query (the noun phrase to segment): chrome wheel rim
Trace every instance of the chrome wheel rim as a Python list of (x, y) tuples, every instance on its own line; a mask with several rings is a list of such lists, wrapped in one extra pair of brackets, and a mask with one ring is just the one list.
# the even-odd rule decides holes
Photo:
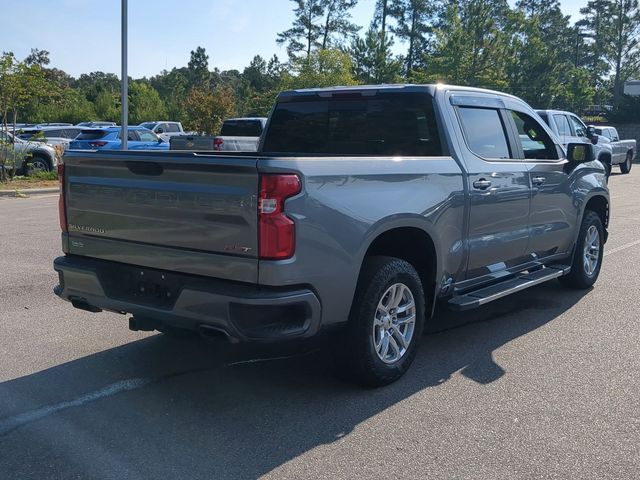
[(588, 229), (586, 233), (583, 256), (583, 263), (585, 272), (588, 276), (592, 276), (595, 272), (598, 265), (600, 254), (600, 239), (598, 230), (595, 225), (591, 225)]
[(33, 172), (40, 172), (47, 171), (47, 166), (44, 161), (40, 160), (33, 160), (30, 164), (30, 170)]
[(416, 317), (416, 309), (414, 297), (409, 287), (402, 283), (396, 283), (386, 290), (379, 301), (374, 315), (373, 332), (374, 349), (380, 360), (387, 364), (395, 363), (405, 355), (409, 347), (414, 333)]

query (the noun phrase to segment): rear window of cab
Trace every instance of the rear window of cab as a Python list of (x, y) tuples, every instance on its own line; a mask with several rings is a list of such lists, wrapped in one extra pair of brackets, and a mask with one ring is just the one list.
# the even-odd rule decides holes
[(368, 97), (353, 95), (335, 98), (308, 98), (302, 97), (278, 103), (272, 115), (264, 142), (263, 151), (276, 153), (387, 156), (442, 156), (442, 151), (433, 109), (433, 98), (421, 93), (383, 94)]

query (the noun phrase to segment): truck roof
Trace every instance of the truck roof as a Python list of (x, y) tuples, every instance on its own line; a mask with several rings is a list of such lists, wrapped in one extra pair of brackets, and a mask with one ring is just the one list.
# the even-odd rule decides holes
[(458, 90), (469, 92), (486, 93), (503, 97), (507, 97), (517, 99), (515, 96), (487, 89), (443, 84), (438, 83), (436, 84), (394, 84), (372, 85), (342, 86), (319, 88), (300, 89), (283, 91), (278, 95), (277, 100), (282, 100), (288, 98), (303, 96), (325, 96), (329, 97), (338, 94), (360, 93), (365, 96), (370, 95), (374, 95), (379, 92), (383, 92), (402, 91), (410, 93), (425, 93), (433, 95), (437, 89)]

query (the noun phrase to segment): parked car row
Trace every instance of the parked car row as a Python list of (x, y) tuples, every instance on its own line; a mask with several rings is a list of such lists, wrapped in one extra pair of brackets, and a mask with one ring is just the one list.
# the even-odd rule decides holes
[[(22, 140), (44, 143), (53, 147), (60, 145), (65, 148), (82, 149), (117, 149), (121, 148), (120, 127), (115, 125), (106, 125), (100, 128), (95, 128), (98, 123), (112, 124), (114, 122), (85, 122), (95, 124), (91, 127), (71, 126), (62, 127), (58, 126), (45, 126), (38, 128), (32, 128), (22, 129), (16, 137)], [(169, 150), (169, 145), (165, 140), (148, 129), (141, 126), (130, 126), (128, 130), (128, 149), (142, 149)]]
[(635, 140), (620, 140), (617, 130), (613, 127), (600, 127), (588, 126), (576, 115), (570, 112), (555, 110), (536, 110), (538, 114), (547, 124), (560, 140), (565, 149), (569, 143), (592, 143), (594, 147), (594, 156), (604, 164), (609, 176), (614, 165), (619, 165), (622, 173), (626, 174), (630, 172), (637, 149)]

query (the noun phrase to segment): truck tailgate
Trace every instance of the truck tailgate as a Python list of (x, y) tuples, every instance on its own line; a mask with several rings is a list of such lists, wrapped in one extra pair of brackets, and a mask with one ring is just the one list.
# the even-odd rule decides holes
[(185, 272), (247, 282), (257, 282), (257, 211), (258, 175), (255, 156), (232, 156), (175, 152), (71, 152), (65, 155), (65, 198), (68, 227), (68, 253), (148, 267)]

